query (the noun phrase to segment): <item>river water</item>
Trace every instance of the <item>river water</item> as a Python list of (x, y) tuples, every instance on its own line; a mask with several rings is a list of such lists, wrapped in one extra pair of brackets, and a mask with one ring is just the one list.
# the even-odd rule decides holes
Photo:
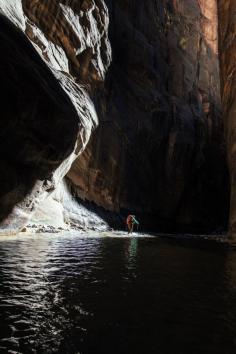
[(205, 247), (204, 244), (179, 243), (148, 237), (85, 237), (79, 234), (67, 234), (59, 235), (27, 235), (19, 237), (0, 238), (0, 353), (46, 353), (137, 354), (168, 354), (230, 354), (236, 352), (236, 252), (214, 247)]

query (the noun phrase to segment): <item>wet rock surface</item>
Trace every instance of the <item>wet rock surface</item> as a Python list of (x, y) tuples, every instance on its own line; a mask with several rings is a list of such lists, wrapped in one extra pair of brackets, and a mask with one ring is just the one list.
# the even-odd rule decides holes
[(107, 1), (111, 19), (110, 34), (113, 53), (113, 62), (106, 81), (105, 89), (97, 99), (100, 125), (84, 153), (74, 164), (69, 174), (70, 178), (77, 187), (77, 191), (80, 197), (94, 202), (110, 210), (121, 212), (135, 211), (141, 218), (143, 225), (164, 230), (190, 229), (211, 231), (220, 226), (226, 227), (227, 221), (229, 192), (221, 110), (219, 69), (217, 41), (217, 1), (143, 1)]

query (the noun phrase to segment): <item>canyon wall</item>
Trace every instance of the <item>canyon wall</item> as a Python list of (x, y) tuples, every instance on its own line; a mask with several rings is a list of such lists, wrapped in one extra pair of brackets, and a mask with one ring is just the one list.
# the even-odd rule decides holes
[(221, 69), (222, 97), (225, 133), (227, 149), (228, 164), (229, 168), (231, 189), (229, 227), (229, 234), (231, 238), (236, 239), (236, 19), (235, 15), (236, 7), (236, 0), (218, 0), (219, 26), (219, 46)]
[(143, 224), (150, 228), (167, 230), (212, 231), (220, 226), (226, 227), (228, 215), (228, 178), (225, 153), (221, 108), (218, 52), (217, 4), (215, 0), (182, 0), (162, 1), (106, 0), (110, 15), (110, 36), (113, 54), (113, 61), (103, 89), (95, 95), (96, 104), (100, 122), (99, 127), (93, 135), (88, 147), (74, 164), (68, 176), (76, 187), (77, 194), (83, 199), (92, 201), (110, 210), (126, 213), (132, 211), (138, 214)]
[(65, 0), (21, 0), (0, 0), (0, 42), (1, 46), (0, 67), (1, 86), (0, 90), (1, 102), (1, 129), (0, 152), (1, 156), (0, 173), (1, 177), (0, 200), (0, 208), (1, 232), (6, 233), (19, 232), (44, 200), (54, 193), (76, 158), (84, 149), (90, 137), (91, 132), (98, 122), (96, 113), (89, 94), (103, 81), (111, 59), (111, 53), (108, 38), (108, 14), (106, 6), (102, 0), (69, 1)]
[[(210, 232), (227, 225), (229, 188), (221, 107), (218, 46), (217, 0), (166, 0), (162, 1), (118, 0), (0, 0), (0, 41), (2, 50), (0, 58), (1, 95), (2, 103), (0, 153), (1, 157), (0, 219), (2, 232), (17, 232), (29, 221), (33, 213), (41, 207), (48, 213), (45, 202), (52, 198), (60, 204), (60, 185), (64, 191), (66, 187), (62, 182), (66, 174), (71, 189), (79, 198), (123, 215), (131, 211), (136, 213), (140, 219), (143, 227), (166, 231), (179, 231)], [(225, 2), (220, 1), (222, 81), (227, 133), (228, 158), (231, 169), (231, 185), (235, 185), (233, 164), (234, 70), (233, 55), (226, 53), (234, 47), (234, 0)], [(66, 203), (77, 214), (76, 204), (67, 196)], [(111, 67), (111, 50), (108, 38), (108, 19), (113, 56)], [(234, 193), (231, 212), (234, 216)], [(232, 216), (231, 229), (234, 223)]]

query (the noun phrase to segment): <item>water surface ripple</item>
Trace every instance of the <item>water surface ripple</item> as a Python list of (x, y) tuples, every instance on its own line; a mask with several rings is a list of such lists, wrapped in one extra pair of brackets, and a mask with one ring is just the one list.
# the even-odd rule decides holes
[(83, 237), (78, 234), (56, 235), (25, 236), (0, 239), (0, 353), (49, 353), (134, 354), (138, 353), (179, 354), (228, 354), (235, 353), (236, 347), (236, 253), (220, 249), (211, 249), (189, 244), (185, 245), (153, 238), (137, 238)]

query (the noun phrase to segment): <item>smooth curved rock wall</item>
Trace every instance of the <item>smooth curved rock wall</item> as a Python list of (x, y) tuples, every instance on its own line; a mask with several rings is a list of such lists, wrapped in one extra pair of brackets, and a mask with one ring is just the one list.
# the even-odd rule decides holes
[(98, 123), (96, 111), (88, 93), (94, 90), (103, 80), (111, 59), (111, 53), (107, 35), (108, 25), (108, 15), (106, 6), (102, 0), (80, 1), (30, 1), (0, 0), (0, 41), (2, 50), (0, 60), (0, 68), (1, 86), (0, 91), (2, 103), (0, 152), (1, 156), (1, 175), (0, 208), (1, 232), (6, 233), (13, 233), (19, 231), (28, 221), (33, 213), (44, 199), (54, 192), (78, 155), (84, 150), (93, 129)]

